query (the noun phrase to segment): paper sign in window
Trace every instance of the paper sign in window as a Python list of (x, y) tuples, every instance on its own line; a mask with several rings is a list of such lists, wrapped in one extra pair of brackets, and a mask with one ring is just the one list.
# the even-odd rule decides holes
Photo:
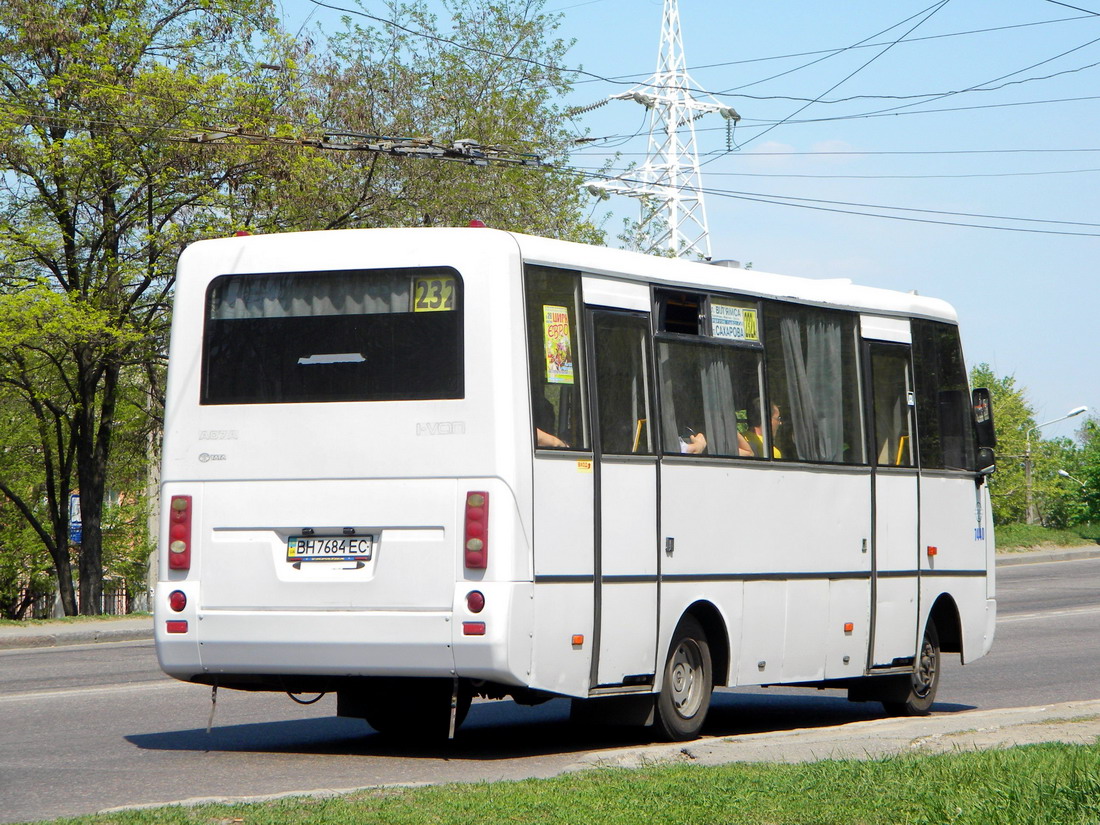
[(740, 305), (711, 299), (710, 307), (712, 336), (732, 340), (759, 342), (758, 315), (755, 305)]
[(451, 277), (433, 277), (421, 278), (413, 278), (413, 312), (453, 311), (455, 307), (455, 279)]
[(567, 308), (560, 306), (543, 305), (543, 324), (547, 382), (553, 384), (574, 384), (573, 359), (569, 318)]

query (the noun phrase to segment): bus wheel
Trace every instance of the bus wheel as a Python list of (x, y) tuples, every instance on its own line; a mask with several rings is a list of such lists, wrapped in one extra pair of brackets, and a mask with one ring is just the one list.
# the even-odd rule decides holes
[[(390, 677), (372, 679), (364, 697), (364, 714), (366, 722), (377, 732), (386, 736), (405, 736), (422, 740), (442, 740), (448, 737), (453, 684), (451, 680), (443, 679)], [(472, 693), (466, 684), (459, 691), (455, 723), (456, 731), (466, 717), (472, 701)]]
[(713, 683), (711, 657), (705, 633), (697, 620), (692, 615), (684, 615), (673, 636), (665, 666), (663, 684), (657, 702), (657, 723), (662, 736), (669, 741), (680, 741), (696, 738), (703, 724), (709, 707)]
[(923, 716), (929, 713), (935, 699), (941, 672), (941, 654), (938, 636), (934, 623), (929, 619), (912, 676), (901, 677), (908, 680), (908, 694), (904, 701), (884, 701), (883, 705), (888, 714), (899, 716)]

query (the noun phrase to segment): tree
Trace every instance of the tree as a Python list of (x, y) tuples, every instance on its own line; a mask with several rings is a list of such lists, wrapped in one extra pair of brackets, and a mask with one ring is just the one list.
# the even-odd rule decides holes
[(15, 487), (6, 468), (0, 468), (0, 489), (51, 551), (66, 614), (78, 609), (70, 578), (66, 533), (70, 490), (79, 489), (84, 533), (78, 556), (81, 612), (98, 613), (102, 598), (102, 512), (125, 369), (152, 362), (163, 328), (175, 257), (183, 240), (207, 233), (224, 218), (216, 207), (234, 181), (252, 169), (252, 163), (219, 156), (216, 150), (168, 140), (198, 130), (215, 109), (226, 118), (247, 117), (266, 96), (232, 71), (248, 59), (254, 34), (269, 23), (269, 0), (3, 0), (0, 4), (0, 78), (5, 96), (0, 118), (0, 288), (6, 319), (28, 313), (14, 331), (4, 325), (0, 377), (37, 426), (36, 459), (41, 465), (46, 505), (44, 514)]
[(1100, 525), (1100, 419), (1090, 416), (1080, 428), (1078, 435), (1082, 445), (1077, 466), (1069, 471), (1081, 483), (1073, 485), (1076, 489), (1081, 505), (1079, 520)]
[(1082, 517), (1082, 508), (1077, 505), (1078, 491), (1067, 485), (1057, 471), (1063, 469), (1072, 472), (1079, 464), (1078, 448), (1070, 439), (1043, 440), (1039, 430), (1033, 430), (1036, 422), (1025, 388), (1017, 387), (1014, 376), (996, 377), (988, 364), (981, 363), (971, 370), (971, 386), (990, 388), (997, 441), (997, 470), (990, 480), (990, 492), (995, 522), (999, 524), (1027, 522), (1027, 488), (1026, 473), (1027, 433), (1031, 430), (1032, 494), (1043, 524), (1053, 527), (1063, 527), (1076, 523)]
[[(444, 34), (422, 3), (390, 7), (391, 22), (378, 28), (350, 26), (320, 55), (309, 40), (293, 43), (274, 27), (270, 0), (0, 0), (0, 169), (0, 317), (0, 386), (32, 426), (23, 466), (38, 473), (38, 486), (27, 487), (9, 466), (0, 467), (0, 492), (50, 553), (66, 613), (77, 611), (67, 536), (70, 492), (79, 489), (84, 536), (76, 554), (81, 612), (100, 610), (105, 552), (104, 508), (109, 488), (136, 490), (135, 452), (119, 464), (119, 440), (141, 444), (158, 418), (168, 307), (176, 258), (185, 243), (249, 226), (263, 230), (464, 223), (478, 216), (494, 226), (580, 240), (599, 240), (600, 234), (580, 216), (583, 205), (576, 175), (520, 166), (473, 167), (332, 150), (325, 135), (432, 135), (438, 145), (465, 139), (563, 163), (570, 141), (553, 100), (570, 86), (568, 73), (559, 68), (567, 45), (551, 37), (556, 21), (539, 13), (540, 3), (520, 0), (454, 0), (452, 30)], [(122, 537), (118, 548), (136, 547), (132, 537)]]
[(570, 90), (571, 75), (561, 67), (569, 44), (553, 37), (558, 18), (541, 13), (542, 0), (453, 0), (443, 5), (451, 20), (445, 29), (422, 2), (386, 5), (387, 24), (363, 15), (345, 17), (346, 28), (332, 37), (323, 52), (315, 53), (307, 40), (281, 73), (288, 90), (278, 114), (282, 129), (307, 144), (325, 137), (422, 137), (441, 147), (465, 140), (499, 149), (513, 156), (538, 155), (546, 165), (541, 168), (494, 163), (481, 166), (403, 158), (352, 151), (321, 153), (307, 146), (286, 149), (242, 188), (237, 214), (242, 224), (263, 230), (432, 225), (463, 226), (477, 218), (492, 227), (584, 242), (601, 242), (604, 235), (582, 216), (587, 205), (578, 174), (563, 170), (573, 138), (555, 101)]

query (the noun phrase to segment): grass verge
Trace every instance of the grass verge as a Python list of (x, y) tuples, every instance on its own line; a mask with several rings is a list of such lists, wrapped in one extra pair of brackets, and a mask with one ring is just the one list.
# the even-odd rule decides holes
[(1045, 744), (1001, 750), (963, 752), (926, 756), (911, 755), (864, 761), (826, 761), (795, 765), (752, 763), (710, 767), (679, 765), (636, 770), (601, 769), (544, 780), (365, 791), (342, 797), (286, 799), (254, 805), (174, 807), (91, 816), (63, 821), (85, 825), (226, 825), (230, 823), (293, 825), (321, 822), (331, 825), (466, 825), (471, 822), (624, 825), (644, 823), (737, 823), (741, 825), (775, 825), (779, 823), (854, 825), (952, 823), (956, 825), (1077, 825), (1100, 822), (1100, 744), (1088, 746)]
[(1006, 524), (995, 527), (995, 538), (998, 551), (1019, 551), (1059, 547), (1096, 546), (1097, 540), (1083, 537), (1075, 530), (1058, 530), (1044, 527), (1040, 525), (1014, 524)]

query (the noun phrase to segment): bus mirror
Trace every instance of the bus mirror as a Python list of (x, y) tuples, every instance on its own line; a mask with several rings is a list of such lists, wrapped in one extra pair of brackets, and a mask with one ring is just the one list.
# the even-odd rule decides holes
[(972, 399), (978, 448), (988, 448), (992, 455), (992, 450), (996, 445), (992, 404), (990, 391), (985, 388), (975, 388), (972, 393)]
[(993, 449), (989, 447), (980, 447), (978, 451), (978, 472), (980, 476), (987, 476), (992, 474), (995, 470), (995, 455)]

